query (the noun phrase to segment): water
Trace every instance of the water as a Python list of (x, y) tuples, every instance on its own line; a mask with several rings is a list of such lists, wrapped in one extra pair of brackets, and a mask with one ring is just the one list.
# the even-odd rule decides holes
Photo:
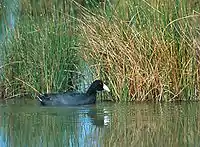
[(167, 103), (163, 104), (145, 103), (120, 104), (114, 103), (99, 103), (101, 104), (86, 106), (64, 108), (66, 107), (42, 107), (35, 105), (8, 105), (2, 104), (0, 108), (0, 146), (3, 147), (48, 147), (87, 147), (124, 146), (122, 147), (129, 146), (153, 146), (151, 147), (160, 146), (200, 146), (200, 119), (199, 115), (200, 103)]

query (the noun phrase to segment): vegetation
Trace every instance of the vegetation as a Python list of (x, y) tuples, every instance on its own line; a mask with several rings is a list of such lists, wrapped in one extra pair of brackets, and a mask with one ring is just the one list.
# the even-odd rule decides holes
[(6, 88), (8, 97), (32, 91), (48, 92), (59, 91), (74, 89), (74, 85), (76, 85), (80, 69), (80, 60), (84, 60), (89, 67), (93, 72), (93, 77), (100, 77), (108, 82), (113, 95), (111, 99), (115, 101), (163, 101), (186, 100), (195, 100), (199, 99), (199, 52), (200, 47), (199, 34), (199, 29), (200, 16), (199, 12), (200, 4), (197, 0), (196, 1), (178, 0), (174, 1), (170, 0), (161, 2), (155, 1), (125, 0), (127, 1), (119, 0), (114, 2), (106, 1), (101, 1), (101, 4), (95, 3), (90, 0), (85, 3), (72, 1), (51, 3), (47, 1), (34, 3), (27, 1), (22, 1), (23, 5), (21, 13), (20, 20), (15, 29), (15, 34), (12, 41), (5, 45), (5, 65), (3, 68), (3, 80)]
[(44, 11), (39, 14), (32, 13), (32, 9), (30, 8), (30, 13), (26, 12), (21, 14), (19, 21), (16, 25), (14, 35), (10, 42), (6, 42), (3, 47), (4, 49), (4, 58), (3, 77), (3, 81), (5, 85), (6, 89), (6, 97), (11, 98), (19, 95), (21, 96), (25, 94), (36, 93), (62, 91), (69, 90), (73, 88), (76, 77), (79, 74), (75, 74), (79, 63), (79, 59), (77, 53), (78, 48), (76, 47), (78, 37), (76, 31), (76, 21), (71, 17), (76, 15), (73, 9), (68, 9), (70, 14), (63, 13), (63, 9), (56, 10), (52, 6), (51, 13), (47, 14), (46, 15)]
[(199, 27), (198, 23), (200, 19), (199, 10), (200, 6), (199, 2), (194, 3), (193, 1), (164, 1), (159, 3), (156, 1), (135, 1), (127, 0), (125, 1), (121, 1), (114, 7), (111, 6), (100, 14), (96, 14), (86, 13), (83, 18), (81, 28), (85, 51), (84, 58), (88, 63), (93, 63), (93, 67), (98, 75), (105, 77), (110, 83), (114, 101), (163, 101), (186, 100), (195, 100), (199, 99), (199, 47), (197, 42), (199, 42)]

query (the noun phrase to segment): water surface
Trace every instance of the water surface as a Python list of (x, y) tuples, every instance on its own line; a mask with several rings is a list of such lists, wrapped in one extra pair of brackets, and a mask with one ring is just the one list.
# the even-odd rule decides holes
[(200, 119), (199, 114), (200, 104), (196, 102), (194, 103), (160, 103), (156, 104), (152, 103), (131, 103), (126, 104), (110, 103), (100, 103), (96, 105), (73, 107), (42, 107), (35, 105), (11, 105), (1, 104), (0, 109), (0, 146), (3, 147), (13, 146), (26, 147), (71, 147), (87, 147), (124, 146), (149, 146), (200, 146)]

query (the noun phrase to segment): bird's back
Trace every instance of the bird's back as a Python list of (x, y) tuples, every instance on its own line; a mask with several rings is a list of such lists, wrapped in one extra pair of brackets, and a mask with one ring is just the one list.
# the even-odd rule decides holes
[(56, 93), (46, 94), (39, 96), (38, 97), (39, 100), (42, 105), (54, 106), (59, 105), (77, 105), (92, 104), (96, 102), (96, 95), (88, 95), (84, 93), (76, 93), (73, 92), (69, 93)]

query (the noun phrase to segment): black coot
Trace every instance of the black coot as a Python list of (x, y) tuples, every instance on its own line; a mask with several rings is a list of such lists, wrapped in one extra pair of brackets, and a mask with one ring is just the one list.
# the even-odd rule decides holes
[(90, 86), (86, 93), (76, 93), (72, 92), (68, 93), (67, 92), (61, 93), (54, 93), (39, 95), (38, 98), (39, 102), (40, 100), (41, 105), (46, 106), (51, 106), (68, 105), (82, 105), (91, 104), (95, 104), (96, 100), (96, 97), (97, 91), (104, 91), (102, 90), (110, 91), (108, 87), (100, 80), (95, 80)]

